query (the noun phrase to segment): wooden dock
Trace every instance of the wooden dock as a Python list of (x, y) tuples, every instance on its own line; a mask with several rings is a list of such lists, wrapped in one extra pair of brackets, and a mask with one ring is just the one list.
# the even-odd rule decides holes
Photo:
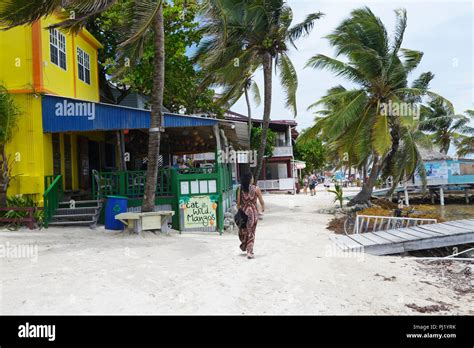
[(344, 251), (355, 252), (363, 252), (375, 255), (383, 255), (401, 253), (410, 251), (437, 248), (470, 243), (474, 243), (474, 219), (468, 219), (464, 220), (450, 221), (442, 223), (422, 225), (411, 227), (386, 230), (384, 231), (346, 235), (331, 235), (330, 237), (336, 245)]

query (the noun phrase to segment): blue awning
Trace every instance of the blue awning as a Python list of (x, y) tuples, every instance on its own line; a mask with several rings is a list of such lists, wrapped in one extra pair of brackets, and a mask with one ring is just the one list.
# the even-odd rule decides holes
[[(132, 129), (148, 129), (150, 126), (150, 111), (108, 104), (98, 103), (75, 99), (48, 95), (42, 96), (42, 108), (43, 132), (46, 133), (80, 131), (98, 131)], [(217, 119), (183, 115), (168, 113), (164, 113), (164, 128), (193, 127), (212, 126), (218, 123)]]

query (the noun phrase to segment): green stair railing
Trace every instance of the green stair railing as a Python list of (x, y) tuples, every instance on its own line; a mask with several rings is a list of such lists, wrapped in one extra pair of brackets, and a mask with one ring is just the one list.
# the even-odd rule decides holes
[(47, 190), (47, 189), (52, 183), (56, 177), (56, 175), (48, 175), (44, 177), (44, 189)]
[(44, 226), (47, 227), (60, 203), (63, 199), (62, 175), (58, 175), (47, 188), (43, 195), (44, 199)]

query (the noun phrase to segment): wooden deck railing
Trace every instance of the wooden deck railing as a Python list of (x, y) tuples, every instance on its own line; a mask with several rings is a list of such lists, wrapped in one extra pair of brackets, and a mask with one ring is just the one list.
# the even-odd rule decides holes
[(19, 217), (11, 218), (0, 215), (0, 223), (8, 223), (25, 224), (27, 225), (29, 229), (33, 229), (35, 224), (36, 220), (34, 217), (34, 212), (36, 208), (34, 207), (1, 207), (0, 212), (19, 211), (23, 211), (27, 213), (25, 217)]
[(365, 232), (373, 232), (392, 229), (402, 228), (415, 226), (420, 225), (428, 224), (437, 223), (437, 219), (423, 218), (395, 217), (389, 216), (379, 216), (357, 215), (354, 227), (353, 233), (357, 234)]

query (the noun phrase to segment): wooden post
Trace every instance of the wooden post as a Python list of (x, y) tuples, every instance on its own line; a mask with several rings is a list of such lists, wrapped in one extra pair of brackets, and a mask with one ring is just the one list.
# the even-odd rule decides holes
[(440, 187), (440, 202), (441, 206), (442, 206), (446, 205), (444, 203), (444, 192), (443, 187)]
[(465, 188), (465, 200), (466, 204), (469, 204), (470, 203), (469, 198), (469, 188)]
[(405, 198), (405, 205), (408, 206), (409, 206), (409, 197), (407, 188), (406, 185), (404, 190)]
[(435, 205), (433, 204), (435, 204), (435, 199), (434, 195), (433, 190), (430, 190), (430, 192), (431, 204)]
[(124, 154), (122, 152), (121, 139), (120, 132), (118, 129), (116, 132), (116, 143), (118, 150), (118, 161), (117, 159), (118, 164), (117, 166), (120, 171), (124, 170), (123, 169)]
[[(216, 139), (216, 156), (215, 154), (216, 161), (215, 161), (217, 180), (217, 191), (218, 195), (217, 212), (217, 229), (220, 235), (223, 233), (224, 217), (223, 201), (222, 197), (223, 193), (223, 179), (222, 175), (221, 168), (222, 163), (219, 163), (218, 158), (220, 157), (218, 152), (223, 150), (223, 145), (227, 146), (225, 138), (223, 132), (221, 133), (218, 125), (213, 125), (213, 132)], [(229, 149), (225, 149), (226, 152)]]

